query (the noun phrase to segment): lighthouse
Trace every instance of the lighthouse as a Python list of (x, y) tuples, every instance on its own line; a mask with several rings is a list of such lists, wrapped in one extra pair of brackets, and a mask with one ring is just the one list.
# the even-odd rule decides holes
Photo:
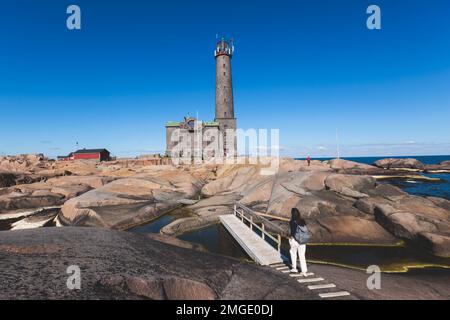
[(237, 141), (236, 137), (237, 121), (235, 117), (232, 79), (231, 62), (234, 51), (233, 41), (228, 41), (222, 39), (216, 43), (216, 47), (214, 54), (216, 61), (216, 88), (215, 117), (215, 121), (200, 121), (197, 119), (189, 116), (185, 117), (183, 121), (170, 121), (166, 123), (166, 155), (175, 159), (184, 158), (190, 160), (192, 156), (201, 160), (213, 158), (223, 159), (224, 156), (230, 158), (237, 156)]
[(234, 112), (234, 103), (231, 62), (234, 51), (234, 46), (233, 41), (227, 41), (223, 38), (217, 42), (215, 53), (216, 65), (216, 97), (215, 120), (219, 125), (219, 130), (223, 136), (224, 156), (236, 155), (237, 151), (237, 144), (236, 135), (237, 123)]

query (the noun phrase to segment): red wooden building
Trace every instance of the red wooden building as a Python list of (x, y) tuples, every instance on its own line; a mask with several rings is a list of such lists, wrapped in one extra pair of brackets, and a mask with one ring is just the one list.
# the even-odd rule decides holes
[(81, 149), (71, 153), (67, 156), (62, 157), (58, 157), (58, 160), (66, 161), (75, 160), (92, 160), (103, 161), (107, 161), (111, 160), (110, 153), (107, 149)]

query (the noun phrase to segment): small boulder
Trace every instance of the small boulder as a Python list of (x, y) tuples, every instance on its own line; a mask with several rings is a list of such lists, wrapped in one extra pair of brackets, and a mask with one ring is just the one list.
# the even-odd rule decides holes
[(395, 158), (388, 158), (384, 159), (378, 160), (373, 164), (376, 166), (385, 169), (404, 169), (423, 170), (425, 166), (424, 165), (424, 164), (416, 159), (410, 158), (403, 159)]
[(357, 198), (368, 197), (367, 192), (372, 189), (376, 188), (376, 183), (375, 179), (369, 176), (355, 175), (336, 174), (332, 174), (325, 179), (325, 184), (327, 188), (334, 191), (346, 196)]
[(313, 221), (308, 224), (310, 227), (313, 237), (312, 241), (320, 243), (347, 243), (370, 244), (393, 244), (399, 241), (378, 224), (374, 221), (354, 216), (331, 216), (329, 217), (323, 217)]
[(217, 296), (213, 289), (206, 284), (196, 281), (179, 277), (173, 277), (171, 278), (164, 279), (163, 284), (165, 294), (168, 300), (215, 300)]
[(433, 254), (437, 256), (446, 258), (450, 258), (450, 236), (440, 235), (441, 234), (428, 233), (424, 232), (419, 234), (418, 238), (418, 242), (429, 251), (434, 253)]
[(387, 230), (397, 237), (411, 241), (419, 245), (426, 247), (433, 255), (441, 255), (445, 250), (441, 245), (448, 243), (446, 239), (450, 238), (450, 211), (437, 206), (432, 201), (425, 198), (410, 196), (396, 198), (396, 201), (375, 205), (374, 212), (376, 220), (381, 225)]
[(329, 165), (332, 169), (337, 170), (356, 170), (354, 169), (361, 170), (371, 170), (375, 169), (373, 166), (356, 162), (351, 161), (342, 159), (334, 159), (329, 161)]

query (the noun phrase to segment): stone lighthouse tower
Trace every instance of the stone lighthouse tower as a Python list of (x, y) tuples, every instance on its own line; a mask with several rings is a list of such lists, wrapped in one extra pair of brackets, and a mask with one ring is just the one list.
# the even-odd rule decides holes
[(234, 112), (234, 104), (232, 78), (231, 61), (234, 51), (234, 46), (232, 41), (226, 41), (222, 38), (217, 44), (215, 52), (216, 66), (216, 107), (215, 120), (219, 125), (219, 129), (224, 138), (223, 140), (224, 154), (225, 156), (236, 155), (237, 151), (237, 144), (236, 135), (237, 123)]

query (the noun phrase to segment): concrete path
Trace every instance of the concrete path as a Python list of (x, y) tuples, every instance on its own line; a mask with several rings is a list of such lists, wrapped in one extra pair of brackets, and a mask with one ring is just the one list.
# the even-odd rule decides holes
[(324, 299), (328, 299), (346, 297), (351, 296), (350, 292), (338, 290), (336, 285), (327, 281), (322, 277), (315, 276), (315, 273), (308, 273), (304, 276), (300, 273), (290, 273), (290, 266), (286, 263), (276, 263), (269, 266), (276, 270), (286, 274), (289, 273), (289, 276), (301, 284), (307, 286), (308, 289), (317, 293), (320, 298)]

